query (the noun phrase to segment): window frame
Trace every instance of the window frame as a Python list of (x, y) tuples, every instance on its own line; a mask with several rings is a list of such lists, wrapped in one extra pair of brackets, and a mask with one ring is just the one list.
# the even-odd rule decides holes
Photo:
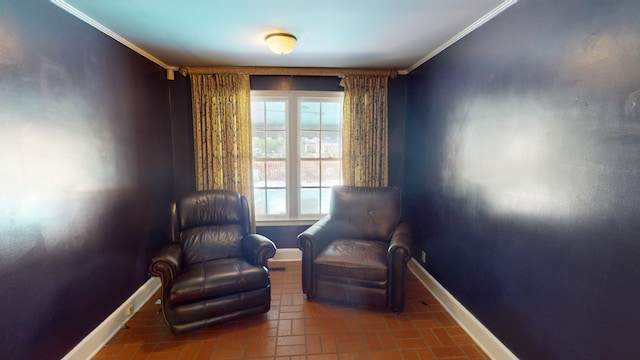
[[(300, 151), (303, 144), (299, 143), (300, 123), (300, 103), (304, 101), (338, 102), (340, 111), (340, 125), (337, 130), (340, 138), (342, 140), (342, 123), (343, 119), (342, 106), (344, 102), (344, 92), (340, 91), (274, 90), (251, 90), (251, 103), (257, 101), (284, 101), (286, 105), (285, 126), (286, 146), (285, 169), (287, 175), (285, 188), (287, 198), (286, 215), (263, 216), (256, 214), (256, 225), (309, 225), (326, 215), (325, 213), (304, 215), (300, 213), (300, 191), (303, 187), (300, 175), (300, 163), (303, 158)], [(342, 157), (341, 153), (342, 141), (340, 145), (340, 154), (338, 159), (342, 165)], [(317, 158), (321, 162), (334, 158), (321, 158)], [(342, 176), (340, 168), (339, 183), (342, 183)], [(252, 170), (254, 159), (252, 150)], [(255, 184), (252, 179), (252, 191)], [(253, 148), (253, 134), (251, 138)]]

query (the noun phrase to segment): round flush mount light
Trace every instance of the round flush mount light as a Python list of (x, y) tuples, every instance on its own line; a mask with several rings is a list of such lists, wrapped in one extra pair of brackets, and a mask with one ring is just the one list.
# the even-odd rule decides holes
[(295, 46), (297, 42), (297, 38), (291, 34), (285, 33), (273, 33), (266, 36), (265, 39), (266, 42), (269, 47), (274, 53), (283, 55), (291, 52)]

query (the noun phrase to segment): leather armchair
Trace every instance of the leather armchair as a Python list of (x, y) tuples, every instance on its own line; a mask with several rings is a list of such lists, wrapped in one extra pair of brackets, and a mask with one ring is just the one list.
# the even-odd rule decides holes
[(407, 263), (411, 255), (412, 234), (408, 223), (402, 221), (402, 203), (400, 189), (393, 187), (376, 188), (362, 187), (333, 186), (329, 214), (299, 235), (297, 239), (298, 246), (302, 253), (302, 283), (303, 291), (309, 300), (322, 299), (363, 304), (389, 308), (396, 313), (402, 311), (405, 301), (405, 278)]
[(172, 332), (179, 333), (242, 317), (266, 312), (270, 310), (271, 291), (267, 260), (275, 255), (276, 247), (272, 241), (263, 236), (251, 233), (251, 221), (246, 198), (235, 192), (220, 190), (194, 192), (181, 198), (171, 206), (172, 230), (171, 243), (158, 251), (152, 259), (149, 270), (151, 275), (160, 277), (162, 282), (162, 308), (164, 317)]

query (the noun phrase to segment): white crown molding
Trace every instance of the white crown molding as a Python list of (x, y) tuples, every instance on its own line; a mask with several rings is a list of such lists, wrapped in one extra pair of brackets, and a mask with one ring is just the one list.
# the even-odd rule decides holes
[[(75, 17), (90, 25), (139, 54), (167, 70), (167, 78), (173, 81), (173, 72), (178, 70), (177, 66), (168, 65), (154, 56), (139, 47), (84, 13), (69, 4), (64, 0), (51, 0), (49, 1)], [(408, 68), (404, 70), (398, 70), (398, 74), (403, 75), (408, 74), (465, 36), (478, 28), (511, 6), (518, 2), (518, 0), (505, 0), (504, 2), (457, 34)]]
[(518, 2), (518, 0), (506, 0), (497, 7), (492, 10), (444, 43), (421, 59), (410, 67), (404, 70), (398, 70), (398, 74), (405, 75), (411, 72), (456, 42), (486, 23), (511, 6)]
[(168, 65), (139, 47), (108, 28), (92, 18), (74, 7), (70, 5), (63, 0), (49, 0), (54, 4), (74, 16), (105, 34), (146, 58), (167, 70), (167, 77), (169, 78), (173, 76), (173, 71), (179, 69), (175, 66)]

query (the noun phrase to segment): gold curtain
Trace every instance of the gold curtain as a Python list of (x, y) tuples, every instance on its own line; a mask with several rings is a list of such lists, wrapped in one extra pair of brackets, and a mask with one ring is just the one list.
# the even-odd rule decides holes
[(345, 89), (343, 113), (343, 148), (342, 152), (343, 160), (343, 181), (345, 185), (358, 186), (383, 187), (388, 185), (388, 115), (387, 104), (388, 82), (387, 76), (348, 76), (343, 79), (342, 84)]
[(248, 199), (253, 219), (252, 164), (250, 110), (250, 89), (249, 74), (190, 74), (192, 90), (193, 123), (196, 167), (196, 190), (219, 189), (237, 191)]

